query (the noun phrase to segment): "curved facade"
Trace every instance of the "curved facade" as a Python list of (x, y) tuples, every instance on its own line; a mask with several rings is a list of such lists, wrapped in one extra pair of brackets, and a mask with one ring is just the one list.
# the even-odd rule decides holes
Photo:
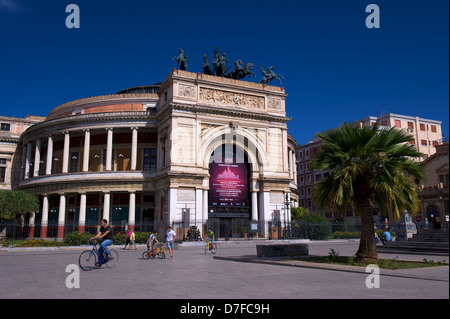
[[(21, 136), (23, 151), (20, 166), (22, 170), (18, 189), (40, 196), (42, 210), (31, 217), (30, 223), (40, 227), (39, 237), (62, 237), (67, 232), (76, 230), (81, 231), (95, 229), (101, 219), (107, 219), (113, 227), (120, 228), (126, 223), (133, 228), (149, 231), (156, 227), (164, 228), (169, 224), (177, 225), (182, 232), (194, 224), (202, 230), (211, 221), (253, 221), (257, 234), (265, 237), (268, 220), (288, 220), (290, 215), (285, 202), (296, 205), (299, 197), (293, 192), (296, 188), (295, 156), (296, 142), (288, 134), (284, 89), (246, 82), (174, 70), (161, 84), (124, 90), (116, 94), (82, 99), (64, 104), (51, 111), (46, 120), (27, 129)], [(211, 176), (210, 169), (217, 162), (218, 176)]]

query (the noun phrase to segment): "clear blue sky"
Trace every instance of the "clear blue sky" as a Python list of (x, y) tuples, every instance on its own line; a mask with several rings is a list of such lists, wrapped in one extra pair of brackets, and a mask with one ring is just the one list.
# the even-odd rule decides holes
[[(245, 63), (254, 62), (258, 81), (261, 77), (258, 67), (276, 66), (275, 71), (285, 77), (283, 84), (287, 93), (287, 114), (294, 119), (288, 124), (289, 131), (300, 144), (304, 144), (317, 132), (371, 115), (375, 116), (381, 112), (389, 112), (443, 121), (443, 135), (449, 137), (449, 2), (445, 0), (377, 0), (241, 1), (132, 0), (128, 1), (100, 0), (39, 1), (35, 0), (0, 0), (0, 115), (23, 117), (29, 114), (46, 116), (52, 109), (63, 103), (80, 98), (114, 93), (129, 87), (154, 84), (163, 81), (175, 66), (172, 59), (182, 47), (189, 56), (189, 71), (201, 72), (204, 52), (212, 58), (214, 48), (219, 45), (232, 62), (240, 58)], [(81, 29), (66, 29), (66, 6), (72, 3), (77, 4), (81, 11)], [(380, 7), (381, 29), (366, 29), (366, 6), (373, 3)]]

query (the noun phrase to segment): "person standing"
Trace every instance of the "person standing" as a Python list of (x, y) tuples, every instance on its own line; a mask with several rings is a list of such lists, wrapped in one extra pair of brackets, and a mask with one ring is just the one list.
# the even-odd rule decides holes
[(170, 257), (171, 258), (173, 258), (173, 247), (176, 236), (176, 233), (172, 230), (171, 226), (168, 226), (166, 233), (166, 241), (169, 249)]

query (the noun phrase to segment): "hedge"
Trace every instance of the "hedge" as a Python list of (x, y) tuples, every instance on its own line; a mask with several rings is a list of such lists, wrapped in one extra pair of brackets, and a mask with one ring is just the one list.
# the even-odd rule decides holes
[[(50, 241), (41, 239), (32, 239), (23, 241), (22, 243), (15, 247), (46, 247), (69, 246), (74, 246), (89, 245), (89, 239), (95, 236), (88, 232), (79, 233), (77, 232), (72, 232), (65, 235), (62, 242), (58, 242), (55, 240)], [(151, 233), (149, 232), (135, 232), (136, 239), (135, 242), (137, 244), (142, 244), (146, 243)], [(116, 245), (120, 245), (125, 244), (126, 240), (126, 235), (118, 233), (119, 234), (114, 235), (113, 242)]]

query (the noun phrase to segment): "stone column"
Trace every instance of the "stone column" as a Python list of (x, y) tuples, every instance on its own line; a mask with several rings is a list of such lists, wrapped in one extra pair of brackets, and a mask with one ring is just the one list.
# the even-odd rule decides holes
[(138, 128), (136, 127), (132, 127), (132, 139), (131, 158), (131, 169), (132, 171), (136, 171), (137, 161), (137, 157), (138, 139)]
[[(197, 226), (197, 220), (202, 218), (203, 214), (203, 190), (201, 189), (196, 189), (196, 193), (195, 212), (195, 218), (194, 225)], [(201, 228), (200, 226), (199, 230)]]
[(35, 156), (33, 173), (33, 177), (38, 177), (39, 175), (40, 167), (41, 155), (40, 157), (41, 151), (41, 139), (36, 139)]
[(103, 215), (102, 219), (104, 219), (108, 220), (108, 223), (110, 223), (110, 205), (111, 195), (109, 192), (105, 192), (104, 195), (104, 202), (103, 211)]
[(82, 172), (88, 172), (89, 168), (89, 164), (90, 146), (90, 130), (88, 129), (83, 131), (85, 132), (85, 135), (84, 146), (83, 161), (83, 165)]
[(129, 205), (129, 209), (128, 224), (130, 229), (134, 230), (135, 228), (135, 221), (136, 201), (136, 193), (134, 192), (130, 192)]
[(112, 171), (112, 160), (113, 140), (113, 129), (111, 128), (107, 128), (107, 141), (106, 160), (106, 166), (105, 171)]
[(78, 229), (79, 233), (83, 233), (85, 231), (86, 213), (86, 209), (87, 197), (86, 193), (81, 193), (80, 196), (80, 205), (79, 214)]
[(69, 166), (70, 148), (70, 136), (69, 132), (65, 131), (67, 132), (63, 132), (64, 136), (64, 148), (63, 157), (62, 172), (63, 174), (67, 174), (69, 170)]
[(203, 211), (202, 222), (205, 223), (208, 219), (208, 213), (209, 215), (208, 208), (208, 190), (204, 190), (203, 193)]
[(28, 238), (34, 238), (35, 222), (35, 218), (36, 214), (37, 213), (33, 212), (30, 214), (29, 225), (29, 229)]
[(170, 188), (168, 191), (168, 218), (167, 223), (171, 224), (175, 219), (176, 217), (176, 208), (178, 192), (178, 189), (174, 188)]
[(25, 166), (25, 179), (29, 179), (31, 177), (30, 174), (31, 157), (32, 155), (32, 143), (28, 143), (27, 146), (27, 150)]
[(47, 238), (48, 219), (49, 205), (48, 196), (47, 194), (43, 194), (42, 216), (41, 221), (41, 238), (43, 239)]
[(292, 157), (292, 151), (290, 148), (288, 151), (288, 159), (289, 171), (289, 175), (290, 179), (293, 179), (293, 174)]
[(257, 194), (258, 194), (254, 189), (251, 194), (252, 194), (252, 220), (254, 221), (258, 221), (258, 198)]
[(46, 175), (50, 175), (52, 174), (53, 156), (53, 139), (51, 135), (48, 138), (47, 152), (46, 169)]
[(59, 239), (63, 239), (64, 235), (65, 218), (66, 208), (66, 198), (64, 194), (63, 193), (60, 197), (59, 213), (58, 222), (58, 227), (57, 238)]

